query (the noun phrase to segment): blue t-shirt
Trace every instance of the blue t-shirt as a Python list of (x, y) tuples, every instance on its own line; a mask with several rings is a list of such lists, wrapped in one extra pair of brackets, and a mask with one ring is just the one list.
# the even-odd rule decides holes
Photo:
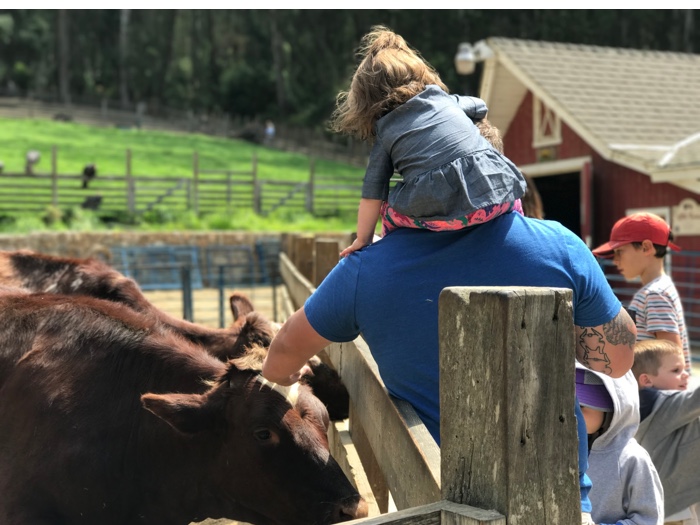
[(351, 341), (361, 334), (369, 346), (389, 393), (410, 403), (439, 444), (439, 380), (438, 297), (443, 288), (453, 286), (534, 286), (573, 289), (574, 322), (581, 326), (597, 326), (608, 322), (618, 314), (621, 307), (590, 250), (578, 237), (557, 222), (525, 218), (517, 213), (509, 213), (484, 224), (462, 230), (440, 232), (403, 228), (395, 230), (379, 241), (341, 260), (304, 305), (305, 313), (312, 327), (324, 338), (339, 342)]

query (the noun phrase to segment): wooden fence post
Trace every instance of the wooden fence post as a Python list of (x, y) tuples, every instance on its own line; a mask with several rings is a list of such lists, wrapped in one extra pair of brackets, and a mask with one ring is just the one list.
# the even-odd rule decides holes
[(132, 174), (132, 157), (131, 150), (127, 148), (126, 153), (126, 170), (127, 192), (127, 204), (128, 210), (131, 214), (135, 213), (135, 186)]
[(51, 169), (52, 191), (52, 205), (57, 208), (58, 204), (58, 183), (57, 160), (57, 147), (52, 145), (51, 164)]
[(313, 275), (312, 284), (317, 288), (323, 280), (338, 263), (340, 250), (338, 241), (327, 239), (318, 239), (315, 241), (314, 254)]
[(293, 261), (294, 265), (307, 280), (311, 281), (313, 277), (313, 269), (314, 257), (313, 253), (314, 249), (314, 235), (299, 235), (294, 240), (294, 248), (293, 246), (294, 257)]
[(226, 199), (227, 207), (227, 212), (231, 214), (232, 192), (232, 173), (231, 171), (227, 171), (227, 195)]
[(262, 192), (260, 180), (258, 178), (258, 167), (257, 152), (254, 152), (252, 162), (252, 171), (253, 193), (253, 204), (254, 212), (259, 215), (262, 211)]
[(314, 212), (314, 198), (315, 176), (315, 159), (310, 157), (310, 163), (309, 182), (307, 186), (306, 199), (306, 211), (311, 214), (315, 213)]
[(193, 155), (193, 178), (192, 199), (192, 203), (193, 209), (196, 215), (198, 212), (198, 190), (199, 168), (199, 161), (198, 152), (194, 150)]
[(508, 287), (444, 288), (439, 299), (441, 437), (441, 490), (443, 499), (484, 509), (494, 509), (507, 517), (508, 522), (520, 525), (571, 524), (579, 522), (580, 508), (576, 423), (574, 413), (574, 336), (571, 289)]

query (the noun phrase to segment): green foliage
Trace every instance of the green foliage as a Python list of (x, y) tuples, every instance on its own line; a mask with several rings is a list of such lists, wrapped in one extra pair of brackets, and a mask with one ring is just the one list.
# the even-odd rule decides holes
[[(126, 92), (131, 102), (146, 101), (150, 110), (167, 107), (207, 112), (223, 110), (235, 116), (273, 117), (276, 121), (318, 126), (328, 119), (337, 91), (347, 88), (355, 62), (354, 53), (360, 39), (373, 25), (384, 24), (401, 34), (433, 64), (452, 91), (478, 93), (478, 75), (458, 78), (452, 61), (459, 42), (473, 42), (494, 36), (636, 48), (696, 52), (700, 49), (700, 35), (697, 11), (689, 9), (618, 10), (604, 9), (361, 9), (232, 9), (228, 10), (180, 9), (133, 9), (126, 18), (119, 9), (66, 9), (70, 90), (72, 98), (120, 97), (121, 63), (124, 67)], [(17, 9), (0, 13), (0, 87), (12, 79), (22, 89), (57, 94), (61, 61), (57, 20), (59, 10)], [(127, 34), (125, 54), (121, 56), (119, 36), (123, 28)], [(121, 28), (122, 20), (130, 20)]]

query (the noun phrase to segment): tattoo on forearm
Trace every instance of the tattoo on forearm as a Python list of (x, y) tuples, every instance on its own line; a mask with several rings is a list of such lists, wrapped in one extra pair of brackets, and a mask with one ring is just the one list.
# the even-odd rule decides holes
[(577, 353), (582, 363), (592, 370), (610, 375), (612, 371), (609, 358), (605, 351), (605, 339), (603, 335), (595, 329), (587, 327), (579, 327), (582, 331), (577, 342)]
[(618, 314), (616, 317), (609, 322), (603, 325), (603, 331), (609, 343), (616, 345), (621, 344), (634, 345), (636, 337), (630, 330), (627, 322)]

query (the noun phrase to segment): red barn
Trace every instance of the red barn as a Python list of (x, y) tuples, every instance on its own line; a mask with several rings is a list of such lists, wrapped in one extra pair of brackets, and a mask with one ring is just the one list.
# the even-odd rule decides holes
[[(626, 214), (644, 210), (662, 215), (672, 227), (676, 241), (684, 251), (669, 258), (668, 268), (683, 300), (690, 338), (696, 351), (700, 349), (700, 55), (499, 38), (490, 38), (485, 41), (492, 54), (484, 63), (480, 95), (489, 105), (489, 119), (502, 133), (507, 156), (534, 179), (543, 201), (545, 218), (557, 220), (578, 234), (592, 247), (605, 242), (615, 221)], [(613, 268), (608, 275), (621, 300), (626, 301), (640, 283), (625, 284)]]

